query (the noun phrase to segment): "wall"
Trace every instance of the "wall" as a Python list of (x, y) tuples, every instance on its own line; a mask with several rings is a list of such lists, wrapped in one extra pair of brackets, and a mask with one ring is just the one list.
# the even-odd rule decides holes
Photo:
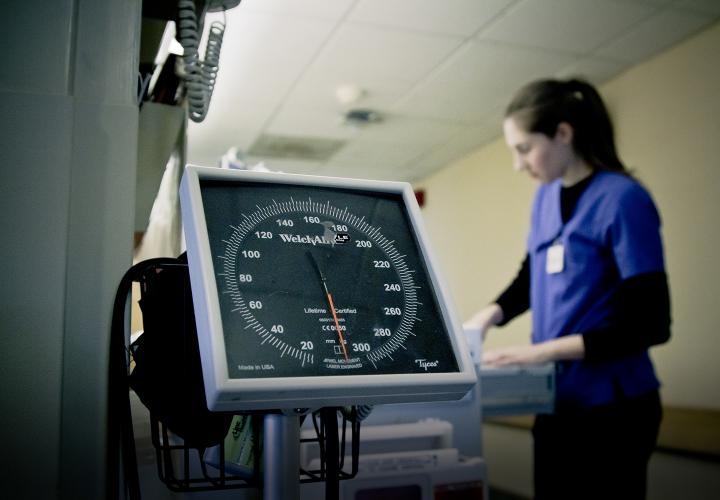
[[(720, 393), (715, 386), (720, 377), (720, 344), (716, 341), (720, 322), (720, 309), (716, 306), (720, 291), (720, 267), (715, 252), (720, 243), (720, 166), (716, 151), (720, 133), (720, 67), (714, 61), (720, 60), (720, 23), (699, 35), (628, 71), (601, 87), (615, 121), (620, 154), (654, 196), (662, 215), (668, 273), (672, 295), (673, 337), (670, 343), (653, 349), (652, 353), (663, 385), (662, 394), (666, 404), (720, 409)], [(431, 237), (461, 314), (465, 318), (496, 296), (514, 275), (524, 254), (524, 240), (528, 225), (529, 206), (535, 185), (523, 175), (512, 171), (510, 156), (501, 138), (424, 180), (419, 186), (426, 189), (425, 217)], [(486, 347), (529, 341), (529, 324), (526, 317), (490, 334)]]
[(137, 131), (135, 92), (141, 4), (136, 0), (91, 1), (83, 0), (13, 2), (13, 7), (4, 10), (4, 27), (0, 34), (3, 62), (0, 66), (0, 225), (3, 243), (0, 249), (0, 276), (4, 277), (0, 298), (0, 394), (1, 490), (4, 498), (41, 498), (104, 499), (107, 360), (111, 306), (119, 279), (131, 262)]

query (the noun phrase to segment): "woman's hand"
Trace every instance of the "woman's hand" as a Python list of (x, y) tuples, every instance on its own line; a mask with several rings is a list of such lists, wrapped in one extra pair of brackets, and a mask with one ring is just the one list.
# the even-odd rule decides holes
[(513, 346), (493, 349), (485, 352), (482, 357), (482, 366), (495, 367), (509, 366), (511, 365), (522, 366), (534, 364), (540, 364), (551, 361), (549, 352), (543, 344), (534, 344), (532, 345)]
[(485, 352), (482, 357), (483, 366), (494, 367), (511, 366), (509, 365), (522, 366), (552, 362), (562, 360), (580, 359), (584, 357), (584, 345), (581, 334), (573, 334), (537, 344), (499, 348)]

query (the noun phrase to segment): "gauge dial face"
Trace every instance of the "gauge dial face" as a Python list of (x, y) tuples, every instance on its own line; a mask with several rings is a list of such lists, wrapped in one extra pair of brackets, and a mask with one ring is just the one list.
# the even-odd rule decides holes
[(221, 181), (205, 180), (201, 186), (222, 319), (229, 378), (444, 372), (458, 372), (458, 366), (438, 304), (435, 300), (427, 270), (412, 231), (401, 195), (288, 184), (232, 183), (232, 187)]

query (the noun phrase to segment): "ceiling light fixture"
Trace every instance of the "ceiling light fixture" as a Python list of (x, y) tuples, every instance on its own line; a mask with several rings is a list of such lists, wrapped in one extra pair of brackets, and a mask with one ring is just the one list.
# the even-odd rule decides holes
[(382, 121), (383, 117), (379, 112), (369, 109), (364, 109), (358, 108), (348, 110), (343, 116), (344, 120), (344, 124), (357, 126), (361, 126), (373, 123), (378, 123)]

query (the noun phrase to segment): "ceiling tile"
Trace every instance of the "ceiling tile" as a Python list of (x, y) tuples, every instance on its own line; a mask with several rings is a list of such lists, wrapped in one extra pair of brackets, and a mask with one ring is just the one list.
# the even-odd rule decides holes
[(658, 8), (650, 4), (598, 0), (523, 0), (511, 8), (501, 17), (480, 33), (479, 37), (483, 40), (494, 40), (508, 43), (582, 54), (586, 53), (624, 33), (634, 24), (646, 18)]
[(592, 56), (579, 59), (561, 69), (555, 76), (561, 78), (580, 77), (596, 85), (598, 85), (606, 81), (610, 78), (618, 74), (627, 67), (626, 63), (601, 58)]
[(453, 137), (443, 144), (433, 149), (413, 163), (410, 167), (418, 172), (428, 173), (433, 169), (446, 165), (458, 159), (485, 144), (493, 141), (499, 138), (502, 134), (502, 120), (501, 113), (498, 111), (496, 118), (491, 120), (484, 124), (465, 128), (461, 133)]
[(308, 17), (313, 17), (331, 20), (336, 20), (342, 18), (350, 6), (357, 0), (334, 0), (330, 1), (324, 0), (243, 0), (238, 9), (233, 10), (266, 12), (278, 15), (282, 15), (297, 18), (297, 16)]
[(390, 115), (381, 123), (370, 125), (360, 130), (358, 138), (364, 141), (390, 142), (409, 145), (420, 144), (427, 148), (443, 143), (463, 130), (461, 126), (451, 122), (413, 117)]
[(352, 10), (348, 16), (348, 20), (398, 28), (438, 33), (466, 36), (472, 35), (505, 8), (515, 0), (445, 0), (441, 2), (434, 0), (361, 0)]
[(255, 78), (264, 72), (299, 74), (306, 67), (333, 30), (336, 25), (332, 22), (324, 20), (300, 18), (291, 18), (258, 12), (250, 12), (238, 9), (227, 12), (228, 19), (221, 54), (221, 70), (228, 66), (232, 75), (239, 68), (256, 71)]
[(217, 129), (221, 133), (224, 128), (235, 128), (241, 125), (248, 128), (260, 128), (272, 115), (276, 108), (281, 95), (279, 92), (259, 93), (254, 94), (246, 87), (240, 83), (233, 89), (231, 85), (232, 81), (226, 78), (224, 84), (218, 83), (212, 96), (207, 115), (201, 126), (208, 129), (212, 128)]
[[(669, 5), (676, 0), (611, 0), (611, 1), (627, 3), (643, 4), (647, 4), (652, 6), (656, 6), (665, 7)], [(608, 0), (601, 0), (606, 1)]]
[(466, 43), (464, 47), (450, 58), (429, 77), (414, 89), (394, 110), (400, 113), (412, 116), (422, 116), (476, 123), (486, 120), (486, 114), (499, 106), (504, 106), (514, 90), (531, 79), (550, 75), (574, 61), (574, 57), (569, 55), (519, 47), (507, 46), (495, 43), (473, 41)]
[(324, 109), (320, 107), (305, 105), (290, 106), (286, 104), (273, 118), (265, 130), (271, 134), (292, 135), (297, 135), (347, 140), (355, 138), (359, 133), (357, 129), (345, 124), (342, 115), (339, 111)]
[[(380, 110), (389, 108), (402, 96), (406, 93), (411, 86), (410, 82), (397, 76), (393, 78), (386, 76), (382, 78), (378, 75), (349, 68), (342, 69), (325, 67), (321, 68), (310, 68), (297, 83), (285, 101), (285, 105), (293, 107), (308, 106), (318, 107), (326, 111), (334, 111), (341, 113), (351, 107), (367, 107)], [(337, 88), (350, 83), (362, 89), (366, 93), (358, 102), (345, 105), (339, 102), (335, 95)]]
[(396, 81), (400, 80), (411, 84), (428, 73), (460, 45), (461, 40), (455, 37), (439, 36), (391, 30), (367, 25), (350, 23), (337, 30), (309, 71), (333, 74), (340, 73), (350, 78), (372, 75), (372, 79)]
[(483, 119), (485, 115), (500, 99), (499, 97), (486, 96), (448, 83), (434, 82), (426, 85), (414, 92), (397, 107), (396, 111), (409, 116), (434, 119), (455, 121), (459, 124), (473, 124)]
[(427, 145), (419, 144), (400, 144), (359, 139), (347, 145), (328, 161), (328, 165), (334, 165), (340, 167), (352, 167), (378, 169), (387, 168), (397, 169), (424, 153), (429, 149)]
[(347, 166), (339, 165), (331, 164), (324, 165), (314, 172), (314, 175), (319, 175), (348, 178), (380, 180), (401, 181), (405, 180), (396, 168), (385, 166), (368, 166), (367, 164)]
[(712, 20), (710, 16), (688, 11), (675, 9), (665, 9), (639, 24), (631, 31), (615, 39), (607, 45), (596, 51), (597, 55), (629, 62), (643, 60), (661, 51), (694, 33), (706, 25)]
[(674, 6), (711, 14), (720, 15), (720, 2), (717, 0), (674, 0), (673, 4)]

